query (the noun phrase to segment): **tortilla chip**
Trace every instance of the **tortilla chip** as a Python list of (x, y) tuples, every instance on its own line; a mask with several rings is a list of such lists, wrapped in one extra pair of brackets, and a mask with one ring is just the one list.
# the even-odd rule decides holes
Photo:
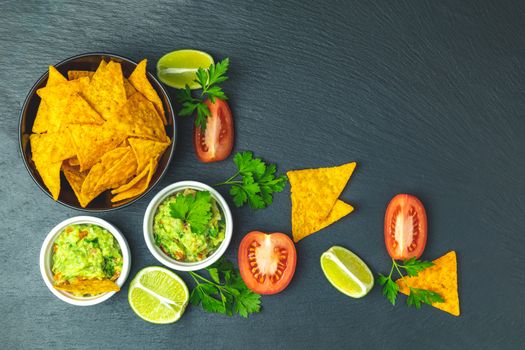
[(296, 243), (303, 238), (309, 235), (319, 231), (334, 223), (352, 212), (354, 209), (351, 205), (344, 202), (338, 199), (327, 217), (319, 222), (313, 222), (306, 226), (311, 228), (308, 230), (301, 231), (301, 234), (294, 234), (293, 237)]
[(62, 165), (62, 169), (67, 180), (76, 195), (77, 199), (81, 197), (81, 188), (84, 181), (87, 176), (88, 172), (80, 172), (78, 166), (74, 166), (68, 165), (65, 161)]
[(34, 158), (39, 158), (50, 163), (64, 160), (73, 157), (75, 153), (71, 139), (68, 133), (56, 132), (57, 133), (34, 134), (30, 135), (32, 156)]
[(68, 81), (39, 89), (37, 93), (42, 99), (41, 104), (44, 103), (43, 109), (39, 116), (37, 111), (37, 119), (41, 117), (41, 120), (36, 120), (32, 129), (41, 132), (47, 131), (50, 132), (56, 132), (61, 128), (65, 118), (69, 101), (71, 95), (80, 91), (85, 86), (89, 83), (86, 77), (75, 81)]
[[(47, 104), (45, 101), (41, 100), (34, 123), (33, 122), (32, 133), (42, 133), (47, 131), (49, 126), (49, 112)], [(49, 65), (49, 72), (47, 81), (46, 86), (52, 86), (68, 81), (61, 73), (57, 71), (55, 67)]]
[(72, 293), (78, 295), (95, 295), (108, 292), (116, 291), (120, 291), (120, 287), (113, 281), (109, 279), (104, 279), (100, 280), (96, 279), (90, 280), (74, 280), (70, 282), (65, 282), (54, 286), (55, 289), (64, 291)]
[(48, 79), (46, 85), (47, 86), (51, 86), (66, 82), (68, 80), (53, 66), (49, 66), (49, 70)]
[(132, 148), (137, 160), (137, 174), (141, 173), (148, 165), (151, 159), (158, 159), (159, 157), (170, 144), (170, 140), (167, 136), (167, 142), (160, 142), (151, 140), (135, 138), (128, 138), (128, 141)]
[(83, 91), (83, 96), (96, 111), (105, 119), (109, 119), (119, 111), (126, 101), (126, 91), (125, 93), (121, 64), (111, 61), (106, 65), (101, 64), (91, 79), (87, 88)]
[(108, 127), (115, 129), (131, 137), (137, 137), (150, 139), (165, 142), (166, 138), (166, 134), (164, 126), (152, 103), (150, 102), (139, 93), (135, 93), (127, 102), (119, 112), (119, 113), (108, 121)]
[(129, 79), (130, 82), (136, 90), (146, 97), (148, 100), (152, 102), (154, 106), (162, 120), (164, 125), (168, 124), (167, 123), (164, 108), (161, 100), (158, 94), (149, 81), (147, 77), (146, 67), (147, 65), (147, 60), (143, 59), (137, 66), (130, 76)]
[[(68, 78), (69, 80), (73, 80), (78, 79), (82, 77), (88, 77), (91, 79), (95, 72), (91, 71), (71, 70), (69, 71), (68, 72)], [(124, 78), (123, 82), (124, 84), (124, 88), (126, 93), (126, 97), (128, 98), (136, 92), (136, 90), (131, 84), (128, 79)]]
[(51, 163), (38, 158), (33, 159), (37, 170), (45, 185), (50, 192), (54, 200), (58, 199), (60, 192), (60, 172), (62, 161)]
[[(299, 170), (286, 172), (291, 186), (292, 218), (292, 233), (296, 242), (305, 237), (315, 232), (316, 227), (325, 227), (331, 223), (328, 218), (339, 196), (346, 185), (355, 168), (356, 163), (352, 162), (337, 167)], [(344, 208), (340, 204), (338, 210), (333, 217), (340, 216), (342, 212), (350, 210), (348, 207)]]
[(100, 177), (95, 187), (95, 191), (106, 190), (112, 188), (116, 188), (121, 186), (127, 182), (130, 178), (134, 176), (136, 172), (137, 164), (136, 159), (130, 147), (125, 147), (129, 150), (119, 161), (104, 174)]
[(68, 162), (69, 166), (75, 167), (80, 165), (80, 164), (77, 157), (75, 155), (75, 157), (68, 159)]
[(87, 77), (91, 79), (95, 72), (91, 71), (81, 70), (71, 70), (69, 71), (68, 72), (68, 80), (73, 80), (78, 79), (82, 77)]
[(460, 316), (460, 310), (458, 293), (457, 270), (457, 261), (455, 251), (452, 251), (433, 261), (435, 265), (424, 270), (414, 277), (404, 277), (397, 280), (396, 282), (400, 288), (400, 292), (406, 295), (410, 294), (410, 287), (429, 290), (439, 294), (445, 301), (441, 303), (433, 303), (432, 306), (456, 316)]
[(96, 163), (100, 160), (105, 153), (113, 149), (123, 141), (126, 137), (126, 135), (112, 128), (106, 124), (100, 125), (70, 125), (69, 128), (73, 142), (75, 151), (80, 165), (80, 171), (84, 171), (91, 168)]
[(103, 124), (104, 120), (88, 103), (88, 102), (77, 93), (71, 95), (66, 111), (64, 120), (61, 126), (65, 126), (71, 124)]
[(92, 167), (82, 185), (81, 190), (81, 195), (79, 199), (80, 205), (85, 208), (94, 198), (107, 189), (102, 187), (97, 189), (97, 184), (103, 175), (107, 173), (113, 167), (119, 163), (126, 154), (132, 152), (130, 147), (124, 147), (120, 148), (116, 148), (104, 154), (99, 162)]
[(147, 167), (141, 173), (128, 183), (112, 191), (113, 194), (116, 194), (111, 200), (113, 203), (121, 201), (126, 199), (135, 197), (145, 192), (147, 189), (155, 172), (157, 164), (156, 160), (152, 159)]

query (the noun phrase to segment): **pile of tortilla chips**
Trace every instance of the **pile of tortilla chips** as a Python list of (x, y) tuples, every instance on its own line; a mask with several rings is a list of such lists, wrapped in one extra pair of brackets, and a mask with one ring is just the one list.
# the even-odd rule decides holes
[(292, 230), (294, 241), (296, 242), (328, 226), (352, 212), (354, 208), (350, 205), (338, 199), (350, 178), (356, 166), (356, 162), (351, 162), (337, 167), (299, 170), (286, 172), (291, 186), (292, 218)]
[(459, 299), (458, 294), (457, 269), (456, 252), (452, 251), (433, 261), (435, 265), (425, 269), (413, 277), (404, 277), (397, 280), (396, 282), (400, 289), (399, 291), (406, 295), (410, 295), (410, 288), (418, 288), (432, 291), (442, 296), (445, 302), (433, 303), (432, 306), (456, 316), (460, 315)]
[(117, 202), (140, 195), (147, 189), (157, 166), (158, 161), (171, 142), (170, 138), (166, 135), (166, 119), (162, 101), (147, 78), (146, 68), (147, 60), (141, 61), (127, 80), (123, 75), (120, 62), (102, 60), (96, 72), (69, 70), (67, 79), (51, 65), (49, 69), (47, 85), (37, 91), (41, 100), (30, 138), (33, 162), (43, 181), (56, 201), (59, 197), (61, 186), (60, 175), (62, 171), (74, 192), (81, 206), (85, 207), (95, 198), (107, 190), (112, 190), (111, 202)]

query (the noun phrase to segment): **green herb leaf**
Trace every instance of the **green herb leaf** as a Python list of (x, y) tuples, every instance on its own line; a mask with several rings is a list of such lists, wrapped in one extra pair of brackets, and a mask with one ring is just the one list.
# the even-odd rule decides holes
[(207, 312), (224, 314), (230, 316), (237, 314), (247, 318), (249, 314), (255, 313), (260, 311), (261, 307), (260, 295), (253, 292), (247, 288), (238, 271), (231, 262), (221, 258), (218, 262), (207, 268), (207, 270), (212, 280), (210, 280), (194, 272), (189, 272), (197, 284), (191, 293), (190, 301), (193, 305), (197, 306), (201, 305), (203, 309)]
[(194, 194), (185, 194), (179, 193), (176, 197), (175, 202), (170, 204), (170, 215), (174, 218), (182, 220), (185, 224), (189, 224), (193, 232), (199, 234), (204, 232), (212, 216), (211, 209), (211, 194), (207, 191), (199, 191)]
[(432, 291), (416, 288), (410, 288), (410, 293), (407, 299), (407, 306), (413, 306), (417, 309), (420, 309), (422, 304), (426, 304), (430, 305), (433, 303), (437, 303), (444, 302), (444, 300), (439, 294)]
[(383, 286), (383, 295), (385, 295), (392, 305), (395, 305), (396, 303), (397, 298), (399, 290), (399, 286), (392, 280), (391, 276), (385, 276), (381, 274), (378, 275), (377, 281), (379, 284)]
[(261, 209), (266, 207), (273, 202), (273, 193), (281, 192), (284, 188), (287, 180), (286, 176), (282, 175), (276, 175), (276, 166), (273, 164), (266, 164), (261, 158), (254, 158), (252, 152), (247, 151), (236, 153), (233, 160), (238, 169), (237, 173), (229, 179), (217, 185), (231, 185), (230, 192), (233, 198), (234, 204), (239, 208), (247, 202), (252, 209)]
[(434, 263), (430, 261), (426, 261), (418, 260), (414, 257), (410, 259), (405, 261), (403, 265), (398, 264), (398, 266), (405, 269), (408, 276), (417, 276), (419, 272), (429, 267), (434, 266)]

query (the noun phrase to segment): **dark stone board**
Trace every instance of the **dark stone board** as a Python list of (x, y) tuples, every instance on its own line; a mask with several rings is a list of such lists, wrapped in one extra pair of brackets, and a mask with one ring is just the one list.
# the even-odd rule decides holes
[[(242, 348), (265, 349), (275, 348), (458, 349), (519, 349), (525, 342), (524, 268), (525, 228), (525, 3), (521, 1), (226, 1), (222, 2), (194, 1), (4, 1), (0, 5), (0, 255), (2, 263), (0, 285), (0, 341), (3, 348)], [(178, 324), (159, 326), (146, 323), (135, 316), (127, 303), (127, 288), (103, 304), (85, 308), (74, 307), (57, 300), (46, 288), (39, 273), (38, 254), (44, 237), (54, 225), (69, 217), (83, 214), (52, 202), (31, 180), (19, 155), (17, 135), (19, 111), (27, 92), (49, 65), (83, 52), (108, 51), (135, 59), (148, 58), (150, 72), (163, 53), (182, 48), (203, 49), (217, 58), (231, 57), (230, 80), (224, 84), (236, 121), (236, 150), (251, 150), (285, 170), (336, 165), (355, 160), (359, 166), (341, 198), (356, 206), (356, 211), (339, 222), (297, 244), (298, 264), (294, 282), (281, 294), (263, 298), (264, 311), (247, 319), (205, 313), (191, 306)], [(391, 307), (376, 286), (366, 298), (354, 300), (336, 291), (324, 278), (319, 263), (320, 254), (333, 245), (346, 246), (362, 257), (375, 272), (388, 272), (390, 262), (383, 243), (383, 214), (390, 198), (401, 191), (415, 194), (426, 204), (429, 220), (429, 240), (424, 257), (432, 260), (453, 249), (458, 253), (461, 316), (457, 318), (429, 306), (418, 310), (405, 307), (403, 296), (398, 306)], [(133, 259), (131, 277), (142, 267), (158, 264), (147, 249), (142, 236), (142, 220), (146, 206), (156, 192), (172, 182), (189, 179), (212, 183), (226, 178), (235, 170), (231, 160), (214, 164), (197, 163), (192, 147), (192, 119), (178, 118), (179, 136), (176, 155), (168, 174), (154, 191), (128, 208), (99, 215), (121, 228), (130, 243)], [(234, 237), (226, 255), (234, 260), (242, 235), (254, 229), (291, 233), (289, 186), (268, 209), (254, 212), (247, 208), (233, 210), (235, 221)], [(191, 285), (188, 274), (179, 273)]]

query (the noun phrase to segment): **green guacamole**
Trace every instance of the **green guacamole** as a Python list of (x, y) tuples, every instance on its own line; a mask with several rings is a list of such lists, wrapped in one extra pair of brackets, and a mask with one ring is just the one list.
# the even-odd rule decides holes
[(195, 262), (203, 260), (212, 254), (219, 246), (225, 237), (225, 224), (223, 216), (216, 201), (210, 195), (209, 202), (211, 205), (210, 214), (210, 218), (207, 222), (204, 229), (197, 233), (195, 229), (192, 230), (191, 224), (179, 218), (172, 217), (172, 205), (176, 203), (178, 196), (186, 196), (190, 195), (195, 196), (197, 191), (191, 189), (187, 189), (169, 197), (160, 204), (154, 218), (153, 229), (154, 237), (156, 245), (162, 249), (167, 255), (179, 261), (188, 262)]
[(75, 224), (65, 228), (54, 242), (52, 261), (52, 271), (54, 274), (55, 283), (58, 284), (77, 278), (82, 279), (110, 279), (114, 281), (119, 277), (122, 270), (123, 258), (118, 242), (110, 232), (100, 226), (89, 224)]

